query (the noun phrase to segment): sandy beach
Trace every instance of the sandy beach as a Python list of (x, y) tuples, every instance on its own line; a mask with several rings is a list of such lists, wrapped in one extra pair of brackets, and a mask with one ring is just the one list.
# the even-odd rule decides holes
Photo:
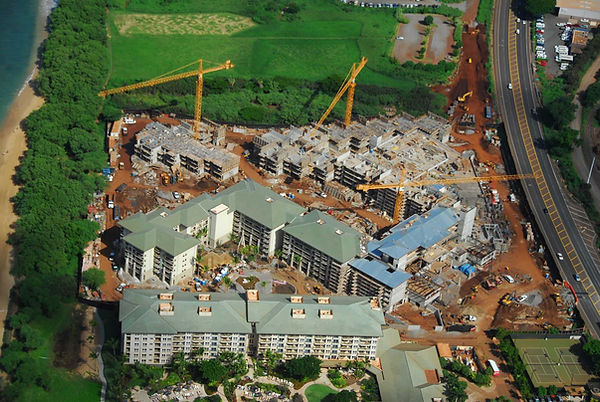
[(44, 103), (43, 98), (36, 96), (32, 88), (28, 85), (15, 100), (0, 130), (0, 212), (0, 269), (0, 337), (4, 331), (4, 326), (11, 288), (14, 282), (13, 278), (10, 274), (12, 259), (12, 248), (7, 242), (8, 236), (12, 231), (11, 225), (17, 220), (10, 199), (17, 193), (18, 187), (13, 182), (12, 178), (19, 163), (19, 159), (26, 149), (26, 136), (20, 126), (22, 121), (34, 110), (38, 109)]

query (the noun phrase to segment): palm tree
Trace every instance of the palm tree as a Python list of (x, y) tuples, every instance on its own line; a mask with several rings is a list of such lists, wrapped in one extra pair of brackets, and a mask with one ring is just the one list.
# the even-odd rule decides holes
[(302, 258), (302, 256), (298, 255), (294, 255), (293, 260), (294, 258), (294, 262), (296, 262), (298, 268), (302, 267), (301, 266)]
[(104, 345), (111, 350), (111, 351), (114, 357), (115, 356), (118, 354), (116, 352), (118, 348), (120, 341), (119, 343), (119, 339), (112, 337), (114, 338), (109, 338), (105, 340)]

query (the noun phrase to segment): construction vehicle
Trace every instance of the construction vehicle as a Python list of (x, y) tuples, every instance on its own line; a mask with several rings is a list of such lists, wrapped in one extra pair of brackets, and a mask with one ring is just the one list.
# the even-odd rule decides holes
[(406, 187), (419, 187), (431, 185), (442, 184), (450, 185), (450, 184), (473, 183), (477, 183), (497, 181), (503, 181), (518, 180), (530, 178), (534, 178), (537, 176), (530, 174), (525, 174), (486, 176), (474, 176), (434, 179), (430, 179), (408, 182), (404, 182), (405, 171), (402, 171), (400, 183), (384, 184), (360, 184), (355, 188), (359, 191), (365, 191), (383, 189), (397, 189), (397, 193), (395, 203), (393, 217), (393, 222), (396, 223), (401, 219), (401, 211), (403, 203), (403, 192)]
[(508, 293), (501, 298), (500, 302), (504, 305), (508, 305), (512, 304), (512, 299), (510, 294)]
[(364, 67), (368, 61), (368, 58), (362, 57), (359, 63), (354, 63), (331, 103), (317, 123), (309, 133), (314, 136), (324, 121), (344, 94), (348, 91), (344, 123), (347, 128), (351, 122), (351, 115), (352, 111), (355, 87), (356, 85), (355, 80), (357, 76)]
[(467, 92), (461, 96), (458, 97), (458, 101), (461, 102), (465, 102), (466, 98), (473, 95), (473, 91), (468, 91), (470, 92)]
[(472, 62), (472, 58), (469, 57), (467, 60), (468, 64), (471, 64)]
[(168, 174), (163, 172), (163, 173), (160, 174), (162, 184), (166, 186), (167, 185), (169, 184), (169, 176)]
[[(170, 71), (152, 79), (145, 81), (116, 88), (100, 91), (97, 96), (104, 97), (111, 94), (122, 93), (142, 88), (149, 87), (194, 76), (197, 77), (196, 86), (196, 96), (194, 120), (193, 131), (194, 129), (194, 137), (197, 141), (200, 127), (201, 117), (202, 96), (203, 84), (203, 75), (209, 73), (223, 70), (227, 70), (235, 66), (228, 60), (224, 63), (215, 67), (203, 69), (203, 60), (200, 59), (186, 65)], [(198, 63), (198, 68), (194, 70), (185, 72), (174, 73), (189, 67)]]

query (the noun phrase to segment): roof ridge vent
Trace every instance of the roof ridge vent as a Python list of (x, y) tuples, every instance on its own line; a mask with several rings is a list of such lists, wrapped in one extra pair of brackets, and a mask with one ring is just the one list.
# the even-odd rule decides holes
[(270, 197), (266, 198), (266, 201), (270, 203), (274, 202), (272, 201), (274, 200)]
[(338, 235), (342, 235), (344, 232), (342, 230), (338, 229), (336, 229), (335, 233)]
[(160, 216), (164, 218), (166, 218), (168, 215), (168, 213), (164, 211), (160, 213)]
[(323, 219), (318, 219), (316, 222), (321, 225), (323, 225), (325, 223)]

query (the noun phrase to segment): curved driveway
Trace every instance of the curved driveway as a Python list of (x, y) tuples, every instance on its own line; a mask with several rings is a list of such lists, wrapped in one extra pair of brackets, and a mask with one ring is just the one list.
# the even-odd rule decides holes
[[(532, 211), (554, 259), (563, 278), (572, 284), (579, 298), (579, 310), (589, 330), (596, 338), (600, 338), (600, 297), (597, 291), (600, 287), (600, 273), (569, 211), (562, 189), (544, 145), (542, 125), (533, 117), (533, 110), (540, 106), (533, 83), (531, 52), (530, 26), (517, 23), (509, 0), (498, 0), (496, 4), (493, 33), (494, 67), (498, 103), (505, 125), (510, 148), (518, 173), (534, 173), (538, 178), (534, 180), (523, 181), (523, 186)], [(574, 281), (575, 273), (580, 276), (581, 282)], [(564, 260), (559, 259), (556, 253), (562, 253)], [(512, 83), (513, 90), (508, 89), (508, 83)], [(520, 35), (515, 34), (518, 26)]]

